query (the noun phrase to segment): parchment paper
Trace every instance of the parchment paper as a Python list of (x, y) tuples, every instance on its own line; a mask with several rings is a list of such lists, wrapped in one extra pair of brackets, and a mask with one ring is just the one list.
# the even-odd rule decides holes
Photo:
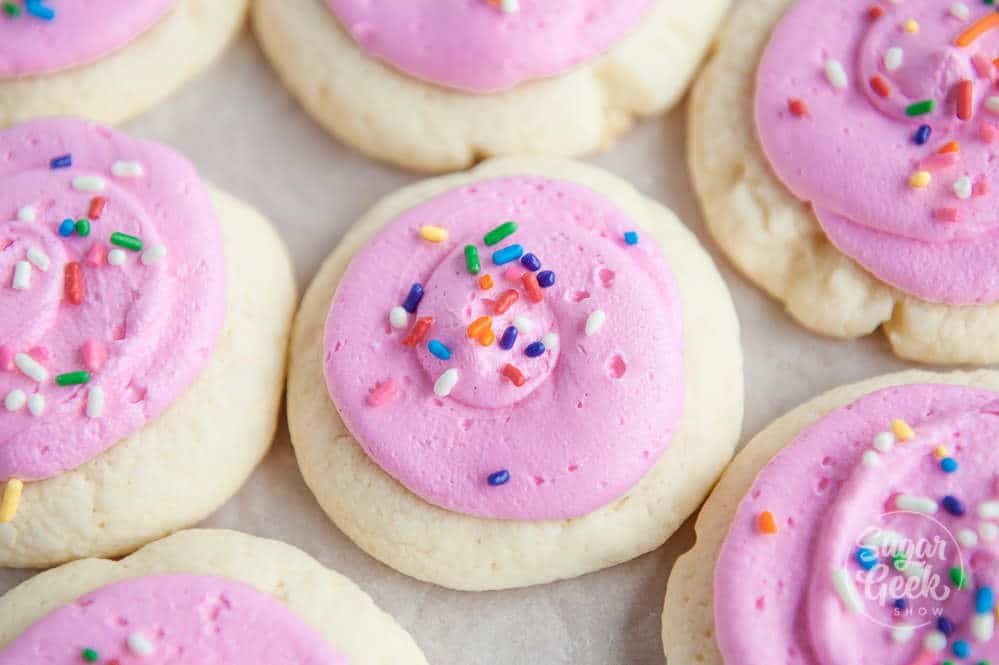
[[(239, 530), (291, 543), (355, 580), (412, 633), (433, 665), (523, 665), (569, 663), (576, 665), (663, 665), (659, 625), (667, 577), (675, 558), (692, 545), (692, 520), (661, 549), (627, 564), (571, 581), (510, 592), (458, 593), (411, 580), (383, 566), (355, 547), (325, 516), (302, 481), (283, 425), (272, 452), (238, 495), (203, 525)], [(305, 288), (319, 264), (354, 220), (382, 196), (421, 178), (365, 159), (325, 134), (298, 107), (283, 88), (248, 33), (216, 65), (162, 107), (127, 126), (127, 131), (172, 145), (193, 160), (205, 178), (258, 207), (278, 226), (293, 255), (300, 289)], [(790, 408), (831, 387), (904, 367), (892, 354), (879, 334), (853, 343), (818, 338), (796, 325), (780, 308), (732, 270), (707, 239), (685, 168), (685, 108), (644, 123), (610, 151), (589, 160), (627, 179), (646, 194), (670, 206), (709, 246), (732, 292), (742, 322), (747, 394), (744, 440)], [(0, 570), (0, 593), (30, 576), (31, 572)]]

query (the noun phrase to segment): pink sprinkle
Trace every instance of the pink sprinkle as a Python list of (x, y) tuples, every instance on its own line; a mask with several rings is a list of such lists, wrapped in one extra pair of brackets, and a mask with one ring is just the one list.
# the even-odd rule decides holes
[(15, 354), (14, 350), (7, 346), (0, 346), (0, 369), (7, 371), (12, 371), (14, 368), (14, 358)]
[(989, 191), (989, 185), (987, 180), (982, 176), (974, 183), (972, 192), (974, 196), (981, 196), (986, 195)]
[(520, 282), (521, 276), (521, 270), (514, 265), (512, 265), (506, 269), (503, 274), (505, 279), (512, 282)]
[(939, 660), (940, 654), (924, 650), (914, 660), (909, 663), (909, 665), (932, 665)]
[(88, 370), (95, 372), (100, 370), (103, 366), (106, 360), (107, 356), (106, 348), (99, 341), (92, 339), (86, 340), (81, 348), (81, 354), (84, 365)]
[(98, 242), (92, 246), (87, 255), (87, 260), (91, 265), (102, 266), (106, 258), (106, 250), (103, 244)]
[(377, 385), (368, 398), (368, 404), (374, 407), (378, 407), (393, 401), (396, 397), (398, 385), (393, 379), (389, 379)]
[(947, 153), (930, 155), (922, 160), (917, 167), (921, 170), (938, 171), (956, 165), (959, 160), (959, 153), (949, 152)]
[(936, 220), (949, 223), (958, 222), (960, 219), (960, 211), (955, 208), (938, 208), (933, 211), (933, 216)]
[(972, 62), (979, 77), (986, 78), (991, 78), (993, 65), (990, 59), (981, 53), (976, 53), (972, 58)]
[(39, 346), (33, 348), (28, 351), (28, 355), (40, 363), (44, 363), (48, 361), (50, 356), (49, 351), (46, 347)]
[(995, 142), (999, 137), (999, 128), (992, 124), (984, 121), (980, 128), (980, 136), (985, 142), (990, 144)]

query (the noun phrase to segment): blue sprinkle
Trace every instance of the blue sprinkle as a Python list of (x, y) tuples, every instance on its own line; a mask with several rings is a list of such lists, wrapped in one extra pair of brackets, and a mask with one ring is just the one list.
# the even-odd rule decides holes
[(449, 360), (452, 356), (452, 351), (445, 345), (441, 342), (433, 338), (428, 344), (428, 349), (431, 354), (442, 360)]
[(67, 168), (72, 166), (72, 154), (66, 154), (53, 158), (50, 162), (50, 168), (55, 169)]
[(940, 467), (943, 471), (947, 473), (951, 473), (955, 472), (958, 468), (958, 462), (954, 459), (950, 457), (946, 457), (940, 461)]
[(952, 621), (944, 616), (940, 616), (937, 621), (937, 626), (938, 630), (946, 636), (950, 636), (954, 630), (954, 625)]
[(28, 13), (38, 18), (48, 21), (54, 20), (56, 14), (52, 8), (42, 5), (41, 0), (26, 0), (25, 7)]
[(506, 484), (510, 479), (510, 474), (508, 470), (503, 469), (490, 474), (487, 479), (490, 486), (498, 486)]
[(856, 553), (856, 559), (859, 565), (865, 570), (871, 570), (878, 563), (878, 558), (874, 550), (866, 547), (859, 547)]
[(68, 218), (64, 219), (59, 228), (59, 234), (63, 237), (69, 237), (73, 235), (75, 228), (75, 224), (74, 220)]
[(555, 272), (548, 270), (538, 273), (537, 278), (539, 285), (543, 288), (548, 288), (554, 285), (556, 280)]
[(627, 245), (637, 245), (639, 240), (637, 232), (633, 231), (629, 231), (624, 233), (624, 239)]
[(917, 129), (913, 137), (914, 142), (918, 145), (923, 145), (927, 143), (930, 137), (932, 129), (929, 125), (923, 124)]
[(424, 294), (424, 287), (419, 283), (414, 283), (402, 305), (405, 310), (411, 314), (415, 312)]
[(511, 350), (516, 341), (518, 333), (516, 326), (508, 326), (505, 330), (500, 339), (499, 344), (500, 348), (506, 350)]
[(975, 602), (975, 606), (977, 614), (987, 614), (991, 612), (995, 605), (995, 599), (993, 591), (989, 586), (981, 586), (977, 592)]
[(493, 263), (496, 265), (502, 265), (519, 259), (523, 254), (523, 249), (521, 245), (517, 244), (513, 244), (503, 248), (494, 252), (492, 256)]
[(964, 504), (954, 496), (948, 495), (943, 498), (941, 502), (945, 510), (949, 513), (955, 516), (962, 516), (966, 511)]
[(520, 260), (522, 265), (530, 271), (536, 271), (540, 269), (541, 265), (540, 259), (532, 253), (525, 253)]
[(960, 658), (967, 658), (970, 654), (970, 646), (965, 640), (959, 640), (953, 643), (952, 648), (954, 655)]
[(895, 599), (893, 604), (896, 609), (900, 610), (904, 610), (908, 608), (908, 601), (904, 598), (900, 597)]
[(526, 356), (534, 358), (540, 356), (545, 353), (545, 347), (543, 343), (539, 341), (530, 344), (525, 348), (524, 352)]

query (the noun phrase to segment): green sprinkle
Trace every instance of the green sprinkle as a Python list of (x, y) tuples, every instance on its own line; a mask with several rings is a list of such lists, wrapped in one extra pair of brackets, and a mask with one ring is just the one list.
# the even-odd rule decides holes
[(55, 380), (57, 385), (62, 386), (80, 385), (89, 382), (90, 378), (89, 372), (85, 371), (76, 371), (58, 375)]
[(99, 659), (99, 655), (97, 651), (91, 648), (85, 648), (81, 653), (82, 659), (87, 662), (95, 662)]
[(143, 244), (140, 238), (118, 232), (111, 233), (110, 241), (112, 244), (137, 252), (142, 250)]
[(21, 15), (22, 10), (19, 6), (12, 2), (3, 2), (3, 11), (8, 17), (15, 18)]
[(497, 244), (514, 233), (518, 228), (517, 222), (512, 221), (508, 221), (488, 232), (484, 237), (484, 241), (487, 246), (492, 246)]
[(892, 555), (892, 564), (894, 568), (898, 571), (904, 571), (907, 566), (907, 562), (905, 554), (901, 552), (897, 552)]
[(475, 275), (479, 274), (481, 270), (481, 266), (477, 248), (473, 245), (465, 245), (464, 252), (467, 269), (470, 274)]
[(909, 105), (906, 109), (907, 116), (912, 117), (923, 115), (930, 113), (935, 109), (935, 101), (932, 99), (926, 99)]
[(951, 580), (955, 587), (960, 590), (967, 588), (967, 575), (963, 568), (959, 567), (952, 567), (949, 572)]
[(76, 220), (75, 226), (75, 230), (78, 235), (84, 237), (89, 236), (91, 229), (91, 224), (89, 220), (84, 218)]

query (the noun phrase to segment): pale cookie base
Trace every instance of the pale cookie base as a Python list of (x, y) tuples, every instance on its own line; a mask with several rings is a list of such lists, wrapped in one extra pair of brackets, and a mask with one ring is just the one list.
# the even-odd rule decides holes
[(70, 115), (87, 117), (103, 124), (119, 124), (154, 107), (209, 65), (224, 49), (242, 26), (249, 0), (178, 0), (175, 8), (153, 27), (120, 49), (97, 61), (54, 73), (15, 79), (0, 79), (0, 127), (10, 126), (36, 117)]
[(148, 575), (185, 574), (219, 576), (247, 584), (278, 599), (302, 620), (313, 627), (353, 665), (426, 665), (426, 660), (413, 639), (392, 618), (377, 607), (371, 598), (345, 577), (325, 567), (302, 551), (286, 544), (225, 530), (193, 530), (182, 532), (148, 545), (120, 562), (98, 559), (78, 561), (37, 575), (0, 597), (0, 649), (24, 632), (29, 626), (58, 608), (104, 586), (124, 580)]
[(215, 351), (188, 390), (157, 419), (79, 468), (43, 481), (26, 483), (14, 521), (0, 525), (0, 566), (43, 567), (86, 556), (117, 556), (207, 517), (237, 491), (269, 448), (276, 427), (285, 368), (285, 352), (296, 300), (296, 290), (290, 262), (283, 244), (268, 222), (249, 206), (217, 190), (210, 190), (222, 229), (226, 258), (226, 310), (224, 327)]
[(465, 168), (488, 156), (528, 153), (574, 156), (607, 147), (638, 118), (658, 113), (678, 102), (729, 6), (731, 0), (702, 0), (698, 2), (655, 0), (639, 26), (615, 44), (607, 53), (565, 74), (524, 84), (504, 93), (480, 95), (445, 89), (413, 78), (363, 53), (322, 0), (258, 0), (253, 6), (253, 23), (261, 45), (289, 89), (325, 129), (369, 156), (420, 171), (440, 172)]
[(689, 117), (689, 160), (694, 184), (711, 234), (740, 271), (785, 305), (790, 314), (807, 328), (824, 335), (846, 338), (864, 336), (882, 326), (897, 356), (929, 363), (993, 363), (999, 361), (999, 305), (959, 307), (928, 303), (906, 295), (878, 280), (830, 243), (809, 208), (792, 195), (775, 176), (758, 142), (753, 115), (756, 69), (772, 30), (793, 0), (756, 0), (739, 4), (719, 38), (719, 46), (693, 90)]
[(981, 370), (969, 373), (957, 372), (944, 374), (921, 371), (909, 371), (881, 376), (831, 390), (796, 408), (775, 421), (754, 437), (736, 457), (701, 510), (696, 523), (696, 545), (678, 560), (670, 573), (663, 616), (663, 640), (668, 664), (726, 665), (715, 642), (713, 591), (714, 570), (721, 546), (739, 504), (766, 463), (803, 430), (833, 410), (853, 402), (864, 395), (891, 386), (918, 383), (958, 384), (999, 391), (999, 372)]
[[(743, 403), (742, 359), (738, 321), (727, 290), (708, 255), (682, 223), (667, 209), (644, 197), (628, 184), (598, 169), (563, 160), (539, 158), (510, 158), (489, 161), (470, 172), (431, 180), (406, 188), (384, 199), (350, 229), (310, 286), (296, 319), (289, 372), (288, 410), (292, 439), (305, 480), (338, 527), (368, 553), (407, 575), (455, 589), (480, 590), (519, 587), (573, 577), (626, 561), (659, 547), (700, 504), (730, 459), (740, 433)], [(336, 286), (352, 256), (388, 222), (432, 197), (467, 183), (498, 177), (535, 174), (577, 182), (610, 199), (641, 227), (645, 240), (660, 244), (678, 283), (682, 303), (686, 397), (680, 429), (659, 461), (627, 495), (584, 517), (562, 521), (506, 521), (485, 519), (443, 510), (412, 494), (373, 463), (345, 428), (329, 396), (323, 374), (323, 328)]]

